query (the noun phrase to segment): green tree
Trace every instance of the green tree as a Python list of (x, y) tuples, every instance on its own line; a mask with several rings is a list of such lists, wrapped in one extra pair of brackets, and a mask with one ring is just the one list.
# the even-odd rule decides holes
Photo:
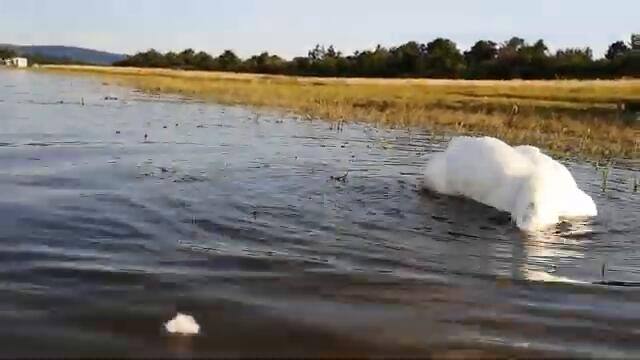
[(164, 55), (167, 65), (172, 68), (184, 68), (185, 66), (185, 62), (184, 64), (183, 58), (174, 52), (170, 51), (171, 52), (168, 52)]
[(593, 51), (588, 47), (586, 48), (570, 48), (559, 50), (557, 51), (556, 56), (557, 59), (562, 62), (572, 64), (579, 64), (592, 61), (593, 57)]
[(181, 68), (190, 69), (195, 69), (195, 54), (196, 54), (195, 50), (194, 50), (190, 48), (184, 50), (178, 54), (179, 61), (183, 64)]
[(467, 51), (463, 54), (468, 65), (475, 65), (480, 64), (484, 62), (494, 60), (498, 53), (497, 45), (495, 42), (486, 40), (481, 40), (477, 42)]
[(454, 42), (448, 39), (439, 38), (434, 40), (426, 45), (426, 54), (424, 58), (424, 63), (426, 70), (426, 74), (431, 77), (442, 78), (456, 78), (460, 77), (465, 67), (464, 58)]
[(163, 54), (160, 53), (154, 49), (151, 49), (145, 52), (140, 52), (123, 60), (113, 65), (120, 66), (145, 67), (168, 67), (168, 65)]
[(591, 77), (587, 75), (594, 71), (593, 54), (591, 49), (587, 47), (588, 48), (570, 48), (558, 50), (555, 56), (555, 73), (556, 77), (569, 78), (580, 78)]
[(240, 67), (241, 63), (241, 59), (231, 50), (225, 50), (216, 60), (217, 65), (221, 70), (232, 71), (236, 71)]
[(525, 78), (542, 78), (550, 76), (548, 68), (548, 49), (544, 41), (539, 40), (532, 45), (528, 44), (524, 39), (517, 37), (513, 37), (502, 44), (498, 50), (497, 57), (491, 69), (490, 77), (500, 79)]
[(317, 44), (313, 49), (308, 52), (309, 66), (308, 70), (309, 74), (320, 76), (329, 76), (348, 75), (348, 61), (343, 57), (341, 52), (335, 50), (334, 46), (330, 45), (327, 49), (324, 45)]
[(619, 41), (612, 43), (609, 47), (606, 53), (605, 58), (609, 60), (613, 60), (627, 53), (631, 49), (622, 41)]
[(160, 53), (154, 49), (151, 49), (146, 52), (139, 54), (139, 57), (138, 61), (144, 66), (151, 67), (164, 67), (167, 65), (164, 56)]
[(513, 37), (503, 44), (503, 49), (514, 51), (518, 52), (517, 51), (526, 45), (525, 40), (521, 38), (517, 37)]
[(296, 57), (288, 64), (286, 72), (292, 75), (307, 75), (311, 74), (311, 61), (309, 57)]
[(424, 72), (424, 56), (426, 52), (426, 48), (425, 46), (414, 41), (411, 41), (390, 50), (392, 59), (391, 60), (392, 71), (397, 75), (406, 77), (411, 76), (415, 76)]
[(495, 60), (498, 54), (498, 48), (495, 42), (488, 40), (480, 40), (473, 45), (468, 51), (464, 52), (464, 57), (467, 67), (467, 77), (472, 79), (483, 78), (488, 78), (492, 72), (492, 69), (495, 65)]
[(216, 64), (214, 58), (206, 52), (200, 51), (193, 56), (192, 60), (192, 64), (195, 69), (202, 70), (215, 70), (215, 66)]
[(313, 49), (308, 52), (308, 57), (311, 61), (315, 61), (320, 60), (325, 57), (324, 56), (326, 52), (325, 48), (319, 44), (317, 44)]
[(271, 55), (267, 52), (264, 52), (259, 55), (255, 55), (248, 59), (242, 64), (242, 68), (244, 71), (260, 73), (275, 74), (285, 72), (287, 64), (285, 60), (275, 55)]
[(396, 72), (393, 68), (393, 57), (388, 49), (379, 45), (372, 51), (368, 50), (363, 52), (356, 52), (353, 57), (352, 64), (353, 72), (358, 75), (363, 76), (374, 76), (378, 77), (391, 76)]
[(527, 79), (544, 78), (550, 77), (550, 65), (548, 48), (541, 38), (532, 45), (526, 43), (518, 49), (518, 55), (519, 57), (518, 62), (518, 68), (517, 70), (519, 77)]

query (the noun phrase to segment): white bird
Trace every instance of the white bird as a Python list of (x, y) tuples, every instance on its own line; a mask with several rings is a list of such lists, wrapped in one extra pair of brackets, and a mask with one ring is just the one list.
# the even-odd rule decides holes
[(175, 333), (179, 334), (188, 335), (198, 334), (200, 327), (192, 316), (180, 313), (177, 313), (176, 317), (166, 323), (165, 324), (165, 329), (170, 333)]
[(513, 147), (497, 139), (489, 137), (463, 137), (454, 137), (444, 152), (434, 154), (426, 166), (422, 185), (425, 188), (442, 194), (466, 197), (508, 213), (519, 228), (526, 231), (536, 231), (558, 223), (561, 217), (592, 217), (597, 215), (597, 208), (591, 197), (579, 188), (568, 169), (559, 162), (544, 154), (536, 147), (526, 145)]

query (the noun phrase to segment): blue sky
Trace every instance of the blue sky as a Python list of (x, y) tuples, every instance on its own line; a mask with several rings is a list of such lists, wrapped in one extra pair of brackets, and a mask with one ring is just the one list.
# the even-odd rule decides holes
[(265, 50), (287, 57), (303, 55), (316, 43), (332, 44), (347, 53), (357, 49), (373, 47), (378, 43), (389, 46), (412, 40), (427, 42), (436, 37), (446, 37), (456, 41), (461, 49), (465, 49), (481, 38), (503, 41), (515, 34), (530, 41), (543, 38), (552, 49), (571, 46), (580, 47), (589, 46), (600, 56), (611, 42), (622, 39), (627, 41), (631, 32), (640, 32), (640, 0), (531, 0), (527, 1), (509, 0), (324, 0), (320, 1), (292, 0), (13, 0), (0, 0), (0, 43), (63, 45), (73, 45), (127, 53), (154, 48), (164, 51), (179, 50), (189, 47), (217, 54), (228, 47), (244, 57)]

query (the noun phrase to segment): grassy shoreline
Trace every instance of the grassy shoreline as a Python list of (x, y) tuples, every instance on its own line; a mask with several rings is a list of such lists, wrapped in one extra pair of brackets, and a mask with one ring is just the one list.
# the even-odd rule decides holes
[[(386, 127), (416, 127), (438, 132), (448, 132), (482, 134), (498, 137), (514, 145), (527, 143), (541, 147), (552, 153), (591, 159), (614, 158), (636, 159), (640, 157), (640, 125), (624, 125), (618, 118), (617, 103), (625, 101), (640, 101), (640, 80), (567, 81), (520, 81), (405, 79), (372, 79), (293, 77), (288, 76), (130, 68), (83, 66), (45, 66), (41, 70), (71, 73), (86, 73), (109, 77), (118, 83), (151, 92), (177, 93), (222, 103), (257, 106), (289, 111), (302, 115), (330, 120), (363, 121)], [(512, 116), (514, 105), (518, 107), (518, 115)]]

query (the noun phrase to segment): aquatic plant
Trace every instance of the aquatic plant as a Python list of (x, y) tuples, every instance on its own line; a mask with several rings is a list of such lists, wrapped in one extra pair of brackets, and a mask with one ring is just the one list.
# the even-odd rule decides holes
[(606, 193), (608, 184), (608, 179), (610, 172), (612, 163), (609, 160), (606, 165), (602, 170), (602, 174), (601, 191)]

